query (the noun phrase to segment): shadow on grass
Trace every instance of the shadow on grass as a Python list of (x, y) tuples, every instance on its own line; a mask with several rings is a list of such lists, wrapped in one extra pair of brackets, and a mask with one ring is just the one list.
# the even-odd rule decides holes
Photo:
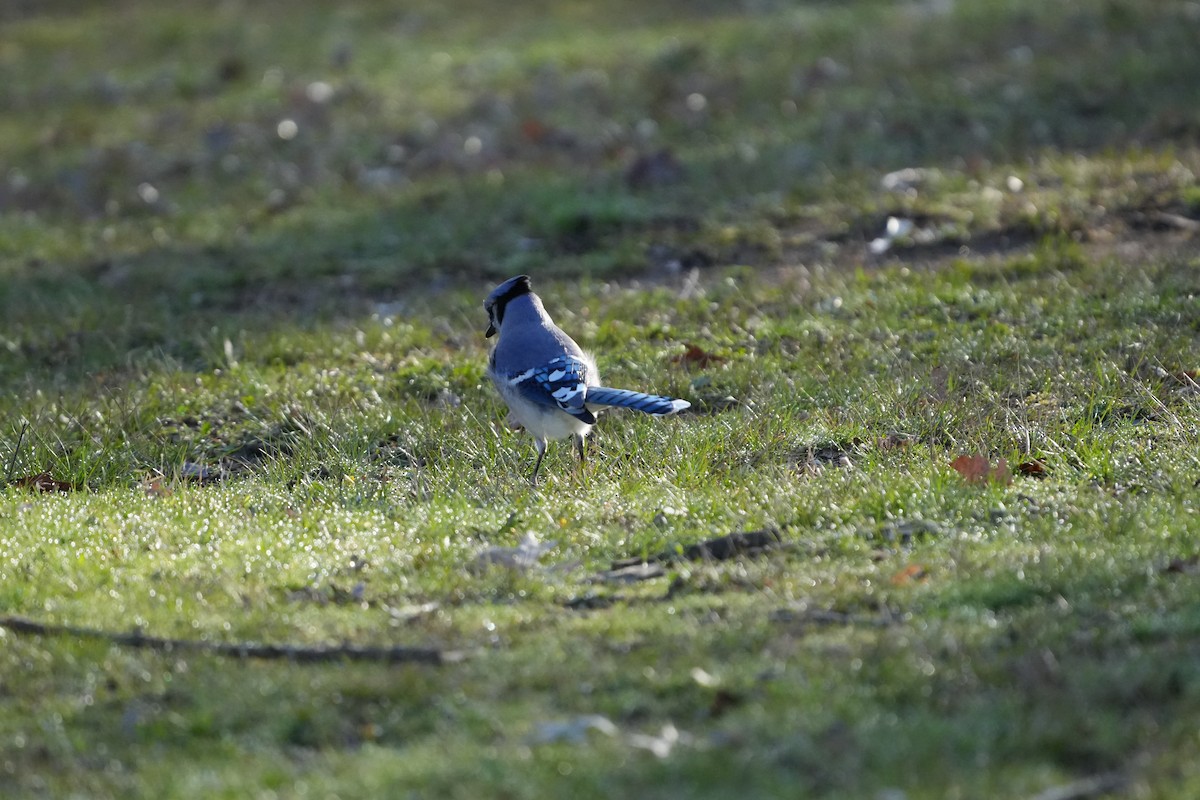
[[(828, 260), (829, 244), (846, 246), (846, 266), (859, 267), (889, 213), (914, 212), (915, 187), (891, 193), (877, 187), (881, 174), (908, 166), (944, 170), (961, 183), (987, 175), (993, 162), (1021, 168), (1030, 160), (1059, 152), (1101, 156), (1129, 148), (1166, 148), (1192, 141), (1200, 126), (1200, 60), (1191, 35), (1200, 25), (1181, 8), (1120, 3), (1062, 10), (963, 2), (947, 13), (866, 2), (839, 8), (798, 2), (737, 13), (688, 6), (673, 17), (651, 14), (637, 36), (661, 41), (622, 48), (614, 30), (592, 30), (594, 50), (577, 52), (578, 72), (564, 71), (555, 60), (521, 56), (504, 84), (481, 82), (463, 108), (406, 128), (370, 122), (380, 99), (361, 101), (368, 114), (349, 127), (313, 122), (331, 138), (284, 148), (257, 141), (195, 161), (178, 177), (163, 169), (146, 176), (168, 196), (210, 185), (220, 207), (202, 237), (190, 232), (181, 216), (211, 214), (201, 199), (171, 214), (132, 220), (133, 229), (165, 228), (167, 242), (111, 251), (96, 243), (106, 220), (94, 212), (116, 198), (102, 192), (79, 207), (50, 206), (46, 236), (82, 225), (79, 253), (51, 260), (13, 258), (0, 298), (12, 335), (10, 376), (48, 374), (69, 378), (117, 369), (139, 353), (158, 354), (186, 366), (205, 363), (202, 352), (231, 331), (358, 320), (379, 309), (416, 314), (436, 295), (480, 297), (494, 280), (522, 271), (548, 278), (670, 277), (692, 267), (733, 264), (760, 266)], [(233, 183), (264, 181), (291, 171), (310, 181), (273, 199), (226, 193), (217, 155), (245, 157), (254, 165)], [(978, 251), (999, 254), (1071, 230), (1071, 223), (1018, 221), (997, 230), (974, 231)], [(542, 31), (515, 10), (515, 44), (547, 46), (582, 35), (565, 9)], [(485, 33), (469, 25), (459, 33), (479, 47), (480, 64), (495, 53)], [(927, 250), (908, 251), (915, 259), (954, 253), (961, 242), (952, 237)], [(302, 98), (279, 113), (324, 113)], [(137, 181), (139, 166), (118, 158), (120, 176)], [(210, 139), (229, 126), (200, 121)], [(387, 160), (396, 146), (406, 153), (400, 169)], [(354, 30), (369, 53), (371, 30)], [(82, 166), (46, 181), (79, 177)]]

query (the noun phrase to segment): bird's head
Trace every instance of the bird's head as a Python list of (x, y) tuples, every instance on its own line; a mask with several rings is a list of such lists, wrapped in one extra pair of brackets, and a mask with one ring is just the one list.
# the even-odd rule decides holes
[(484, 337), (490, 337), (496, 334), (501, 326), (506, 305), (515, 298), (532, 292), (530, 281), (528, 275), (520, 275), (509, 279), (502, 283), (493, 290), (484, 301), (483, 306), (489, 317), (489, 324)]

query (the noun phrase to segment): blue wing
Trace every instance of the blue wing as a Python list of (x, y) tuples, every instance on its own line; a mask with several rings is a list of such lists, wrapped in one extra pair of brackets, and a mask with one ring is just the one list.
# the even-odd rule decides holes
[(555, 407), (589, 424), (595, 424), (595, 417), (584, 404), (587, 392), (587, 365), (581, 360), (572, 356), (560, 356), (539, 367), (531, 369), (510, 378), (509, 382), (524, 399), (543, 407)]

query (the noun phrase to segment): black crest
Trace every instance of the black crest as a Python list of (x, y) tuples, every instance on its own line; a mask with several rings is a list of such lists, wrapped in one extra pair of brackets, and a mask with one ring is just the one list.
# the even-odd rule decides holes
[(515, 298), (532, 292), (530, 280), (527, 275), (520, 275), (507, 280), (495, 288), (485, 300), (483, 305), (489, 316), (489, 327), (486, 336), (494, 335), (503, 318), (506, 305)]

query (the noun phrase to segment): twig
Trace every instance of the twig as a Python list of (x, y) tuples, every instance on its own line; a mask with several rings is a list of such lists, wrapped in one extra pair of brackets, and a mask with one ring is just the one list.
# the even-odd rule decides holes
[(1164, 211), (1155, 211), (1148, 215), (1152, 222), (1168, 227), (1190, 232), (1200, 232), (1200, 220), (1193, 219), (1182, 215)]
[(17, 461), (24, 437), (29, 426), (28, 420), (24, 420), (19, 434), (18, 439), (7, 468), (4, 484), (7, 485), (12, 481), (16, 466)]
[(352, 645), (307, 646), (248, 642), (212, 642), (190, 639), (177, 639), (146, 635), (139, 631), (123, 633), (90, 628), (44, 623), (18, 616), (0, 616), (0, 627), (18, 634), (71, 637), (100, 640), (119, 645), (162, 652), (184, 651), (245, 659), (286, 660), (302, 663), (319, 663), (349, 660), (354, 661), (392, 663), (417, 663), (437, 665), (462, 661), (466, 656), (460, 651), (445, 651), (434, 648), (397, 646), (393, 647), (363, 647)]
[(1051, 787), (1033, 796), (1030, 800), (1086, 800), (1116, 792), (1124, 788), (1128, 783), (1128, 778), (1119, 773), (1106, 773), (1080, 779), (1069, 783)]

